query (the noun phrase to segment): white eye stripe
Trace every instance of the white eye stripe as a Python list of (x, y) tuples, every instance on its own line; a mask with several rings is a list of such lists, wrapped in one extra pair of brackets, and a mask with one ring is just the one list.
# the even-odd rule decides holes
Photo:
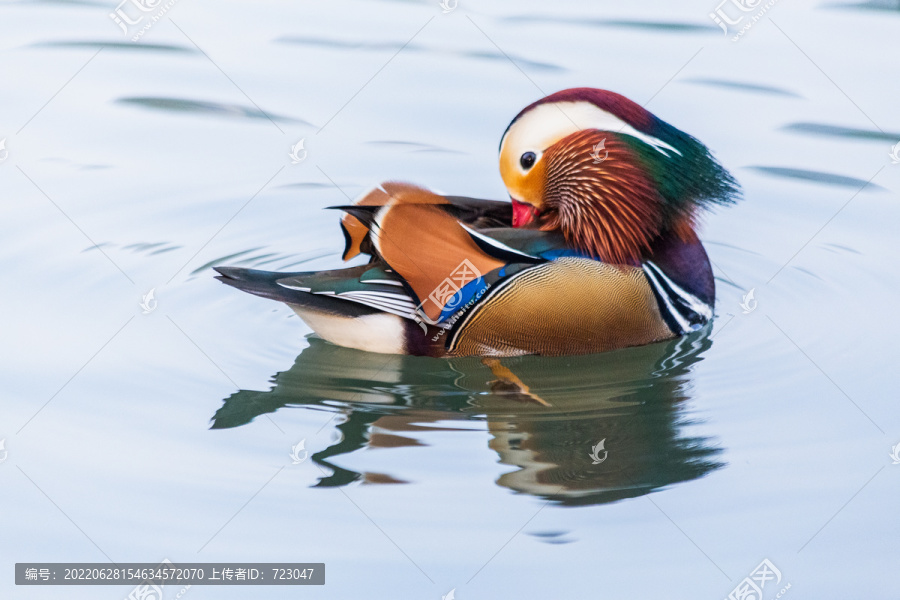
[(564, 137), (583, 129), (594, 129), (629, 135), (644, 142), (666, 156), (671, 152), (682, 155), (677, 149), (657, 138), (639, 131), (621, 119), (589, 102), (578, 101), (576, 102), (562, 102), (539, 105), (524, 115), (511, 126), (502, 140), (500, 149), (501, 155), (508, 149), (517, 160), (527, 151), (541, 152)]

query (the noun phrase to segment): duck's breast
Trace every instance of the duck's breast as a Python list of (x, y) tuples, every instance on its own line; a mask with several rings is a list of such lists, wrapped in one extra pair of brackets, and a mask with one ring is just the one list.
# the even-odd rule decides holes
[(670, 338), (675, 335), (662, 317), (654, 294), (641, 268), (616, 266), (589, 259), (566, 257), (532, 267), (497, 282), (479, 303), (460, 318), (450, 333), (447, 351), (452, 355), (506, 355), (529, 354), (556, 355), (593, 353), (644, 344)]

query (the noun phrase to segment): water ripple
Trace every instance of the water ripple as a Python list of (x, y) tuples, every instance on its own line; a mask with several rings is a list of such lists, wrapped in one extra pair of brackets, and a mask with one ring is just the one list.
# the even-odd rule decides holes
[(542, 15), (518, 16), (507, 17), (502, 20), (511, 23), (551, 23), (592, 27), (601, 27), (645, 30), (653, 32), (680, 33), (717, 33), (721, 31), (716, 27), (691, 23), (618, 19), (595, 19), (575, 17), (565, 17)]
[(117, 103), (132, 105), (153, 110), (158, 110), (173, 113), (205, 114), (233, 118), (260, 119), (303, 124), (312, 126), (309, 122), (299, 119), (268, 113), (254, 107), (216, 102), (167, 97), (127, 97), (116, 99)]
[(709, 78), (693, 78), (682, 80), (686, 83), (690, 83), (731, 89), (746, 92), (801, 98), (799, 94), (783, 88), (773, 86), (728, 80)]
[(770, 166), (750, 166), (746, 168), (755, 170), (769, 176), (792, 179), (817, 183), (833, 186), (860, 189), (865, 186), (867, 190), (873, 190), (884, 191), (884, 188), (876, 184), (870, 183), (863, 179), (826, 172), (802, 169)]
[(83, 40), (71, 40), (67, 41), (57, 41), (41, 42), (33, 44), (29, 47), (43, 48), (94, 49), (102, 48), (108, 51), (177, 53), (188, 54), (200, 54), (197, 50), (186, 46), (170, 44), (142, 43), (135, 43)]
[(893, 143), (900, 139), (900, 133), (894, 132), (885, 132), (867, 129), (852, 128), (848, 127), (826, 124), (807, 122), (798, 122), (786, 125), (781, 128), (782, 130), (794, 133), (851, 139), (866, 141), (888, 142)]
[(404, 45), (396, 42), (369, 42), (340, 40), (302, 36), (284, 36), (275, 41), (280, 43), (359, 51), (397, 51), (402, 48), (405, 53), (416, 52), (475, 59), (506, 62), (512, 60), (520, 66), (527, 67), (535, 70), (554, 71), (566, 71), (563, 67), (555, 64), (533, 60), (514, 55), (489, 51), (459, 50), (434, 48), (421, 45), (411, 44)]

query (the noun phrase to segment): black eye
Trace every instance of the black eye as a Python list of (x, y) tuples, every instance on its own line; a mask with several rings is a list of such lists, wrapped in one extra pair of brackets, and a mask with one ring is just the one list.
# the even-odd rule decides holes
[(530, 169), (534, 164), (537, 158), (534, 152), (529, 151), (524, 153), (520, 158), (520, 163), (522, 167), (526, 170)]

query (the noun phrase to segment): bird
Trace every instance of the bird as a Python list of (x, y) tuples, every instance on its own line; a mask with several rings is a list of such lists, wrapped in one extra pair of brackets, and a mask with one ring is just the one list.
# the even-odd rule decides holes
[[(612, 91), (583, 87), (563, 90), (537, 100), (520, 111), (501, 135), (498, 167), (510, 200), (490, 200), (438, 194), (412, 183), (388, 181), (363, 194), (352, 204), (336, 206), (345, 243), (342, 259), (361, 263), (337, 270), (283, 273), (219, 266), (217, 279), (240, 290), (287, 304), (320, 337), (335, 344), (372, 352), (440, 357), (591, 354), (666, 340), (698, 330), (713, 319), (715, 284), (710, 261), (696, 231), (702, 211), (735, 203), (741, 196), (740, 185), (699, 140), (665, 122), (626, 97)], [(598, 143), (604, 148), (604, 160), (596, 161)]]

